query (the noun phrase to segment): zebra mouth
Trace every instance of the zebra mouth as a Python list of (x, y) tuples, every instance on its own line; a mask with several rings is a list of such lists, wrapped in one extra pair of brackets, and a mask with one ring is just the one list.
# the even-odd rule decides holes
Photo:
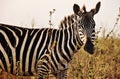
[(84, 50), (91, 54), (95, 53), (94, 52), (94, 45), (91, 41), (90, 38), (87, 38), (87, 40), (84, 47)]

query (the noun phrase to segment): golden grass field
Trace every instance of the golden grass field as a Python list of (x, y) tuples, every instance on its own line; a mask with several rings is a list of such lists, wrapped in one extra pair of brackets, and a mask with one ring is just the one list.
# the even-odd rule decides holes
[(92, 55), (90, 55), (83, 51), (83, 49), (75, 55), (71, 63), (70, 68), (68, 72), (71, 79), (120, 79), (120, 38), (116, 38), (110, 37), (111, 38), (107, 39), (102, 38), (98, 39), (96, 44), (95, 45), (95, 53)]

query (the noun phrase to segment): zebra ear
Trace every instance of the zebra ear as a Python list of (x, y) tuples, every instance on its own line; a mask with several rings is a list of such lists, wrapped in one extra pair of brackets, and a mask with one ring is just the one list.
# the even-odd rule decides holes
[(74, 13), (78, 15), (80, 11), (80, 9), (79, 5), (75, 4), (74, 3), (73, 9)]
[(93, 15), (97, 13), (98, 13), (99, 10), (101, 5), (101, 2), (99, 2), (95, 5), (97, 6), (93, 9), (91, 11)]

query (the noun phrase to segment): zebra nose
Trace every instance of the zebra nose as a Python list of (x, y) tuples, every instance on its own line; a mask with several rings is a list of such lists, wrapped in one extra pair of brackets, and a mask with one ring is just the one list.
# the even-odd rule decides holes
[(87, 40), (84, 47), (84, 50), (91, 54), (95, 53), (94, 52), (94, 44), (92, 42), (90, 37), (87, 37)]

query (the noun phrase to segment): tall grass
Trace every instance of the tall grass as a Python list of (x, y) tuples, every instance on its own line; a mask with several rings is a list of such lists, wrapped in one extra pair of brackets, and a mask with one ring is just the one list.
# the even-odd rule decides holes
[(95, 46), (95, 53), (93, 55), (89, 55), (88, 53), (83, 50), (83, 48), (77, 53), (76, 54), (71, 62), (69, 72), (68, 70), (69, 78), (74, 79), (102, 79), (120, 79), (120, 38), (115, 38), (111, 37), (106, 40), (102, 38), (100, 38), (99, 37), (98, 42)]

